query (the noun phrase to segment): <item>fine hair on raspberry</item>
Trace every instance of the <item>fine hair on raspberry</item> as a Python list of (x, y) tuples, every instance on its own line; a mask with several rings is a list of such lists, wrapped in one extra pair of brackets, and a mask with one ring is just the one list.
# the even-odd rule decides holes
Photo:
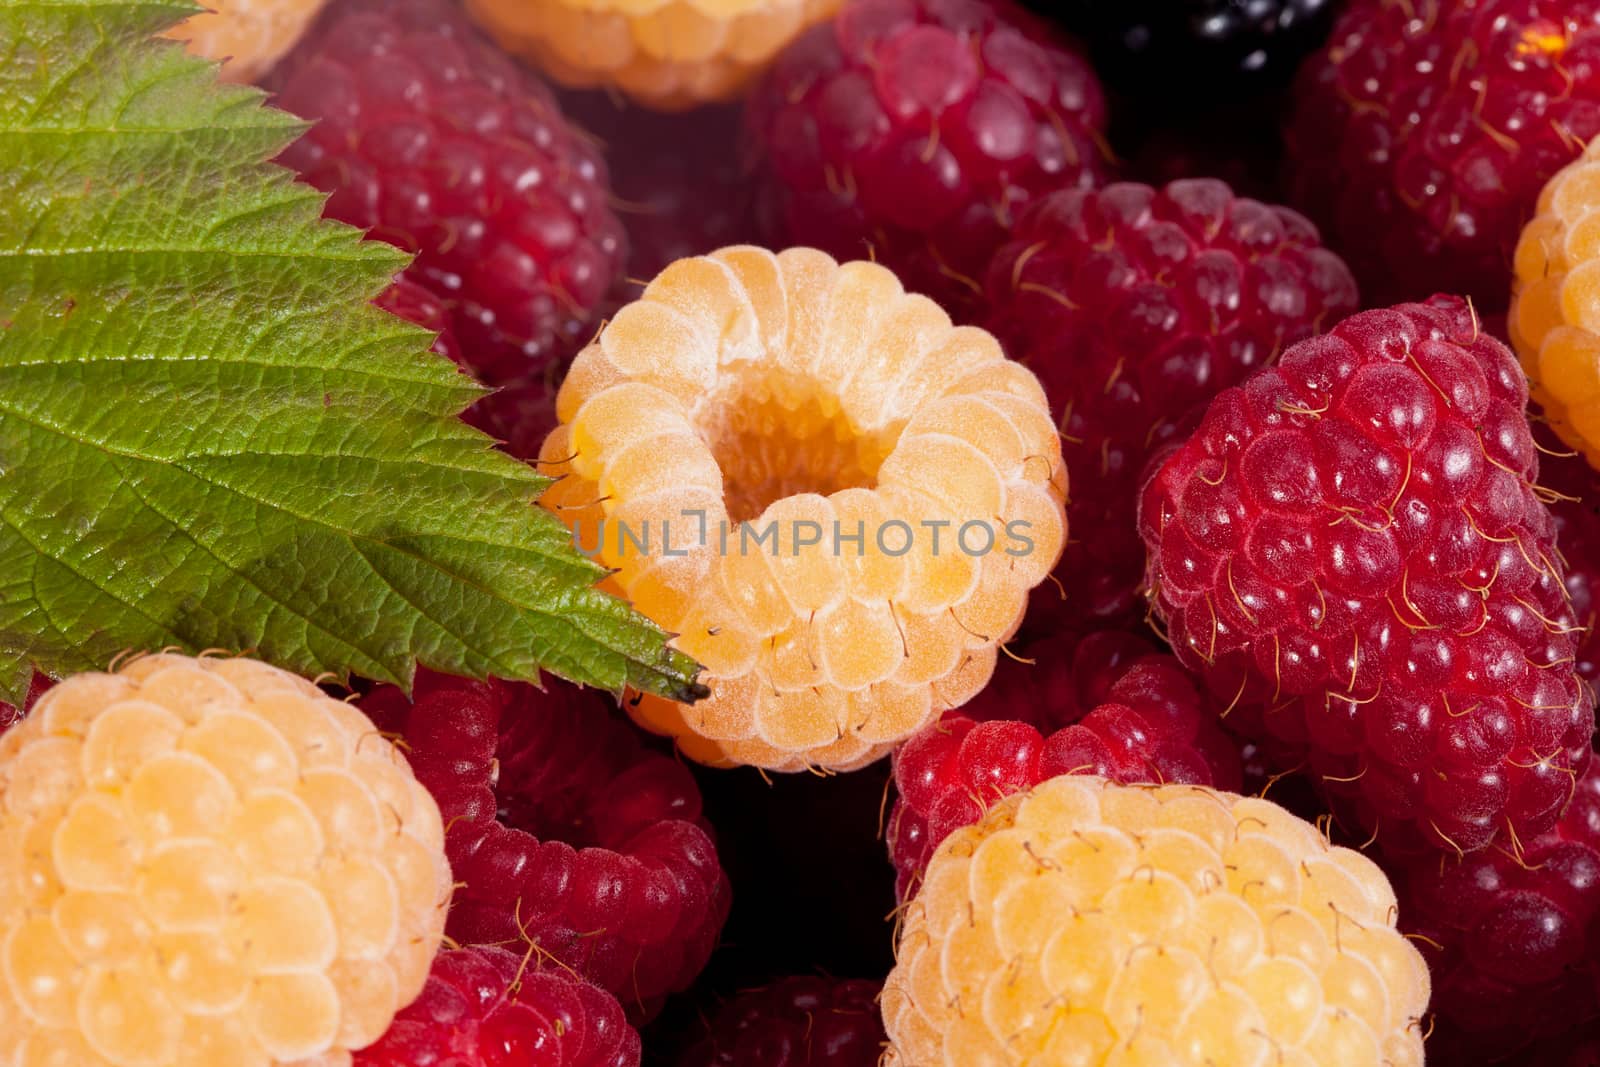
[(449, 918), (450, 936), (468, 944), (537, 945), (540, 956), (575, 970), (619, 998), (635, 1019), (655, 1013), (666, 994), (688, 987), (716, 945), (729, 905), (729, 887), (700, 808), (699, 790), (685, 768), (669, 756), (650, 750), (601, 695), (552, 680), (544, 692), (525, 683), (475, 682), (422, 671), (411, 700), (396, 687), (379, 687), (360, 704), (379, 726), (406, 742), (419, 778), (438, 799), (447, 826), (446, 847), (458, 885)]
[(1241, 759), (1235, 742), (1220, 730), (1215, 704), (1205, 698), (1181, 663), (1134, 634), (1103, 630), (1079, 641), (1070, 636), (1031, 643), (997, 671), (995, 681), (960, 711), (951, 712), (910, 739), (893, 757), (897, 795), (887, 820), (886, 836), (901, 899), (908, 899), (931, 854), (954, 829), (977, 821), (994, 802), (1059, 774), (1093, 774), (1126, 784), (1198, 784), (1238, 792)]
[(1070, 189), (1050, 193), (1031, 206), (987, 267), (985, 322), (1015, 358), (1037, 373), (1059, 421), (1069, 476), (1068, 522), (1073, 536), (1055, 573), (1063, 592), (1052, 602), (1049, 587), (1037, 595), (1028, 630), (1132, 623), (1142, 617), (1143, 552), (1135, 524), (1139, 480), (1151, 455), (1185, 436), (1209, 398), (1274, 360), (1289, 345), (1331, 327), (1358, 307), (1355, 282), (1340, 258), (1323, 246), (1315, 226), (1293, 210), (1238, 196), (1218, 179), (1185, 179), (1157, 187), (1121, 181), (1096, 190)]
[(627, 1022), (617, 999), (569, 970), (537, 960), (532, 946), (522, 955), (497, 946), (463, 946), (439, 952), (418, 998), (402, 1010), (381, 1040), (354, 1054), (352, 1067), (581, 1067), (640, 1067), (641, 1045), (639, 1033)]
[(1507, 346), (1485, 333), (1465, 301), (1442, 298), (1354, 315), (1214, 400), (1191, 438), (1162, 462), (1144, 489), (1140, 513), (1154, 606), (1180, 658), (1203, 674), (1231, 729), (1262, 744), (1285, 769), (1305, 767), (1352, 831), (1376, 835), (1387, 849), (1475, 850), (1497, 843), (1513, 851), (1556, 823), (1589, 759), (1594, 696), (1573, 670), (1580, 629), (1570, 611), (1551, 513), (1537, 485), (1539, 459), (1526, 419), (1527, 385)]

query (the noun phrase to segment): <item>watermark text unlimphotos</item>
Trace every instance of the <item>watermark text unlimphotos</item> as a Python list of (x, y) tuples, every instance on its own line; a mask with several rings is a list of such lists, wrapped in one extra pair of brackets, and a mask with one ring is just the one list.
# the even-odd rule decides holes
[(1027, 520), (993, 521), (981, 518), (961, 522), (945, 519), (889, 519), (871, 526), (862, 519), (850, 524), (835, 520), (830, 525), (807, 519), (729, 522), (719, 521), (714, 530), (704, 509), (684, 509), (677, 518), (637, 524), (603, 518), (589, 524), (575, 522), (572, 527), (574, 546), (590, 559), (603, 554), (678, 557), (713, 546), (718, 555), (798, 555), (810, 549), (831, 554), (865, 556), (869, 550), (895, 558), (918, 550), (934, 557), (953, 551), (976, 558), (998, 551), (1017, 558), (1031, 554), (1035, 546), (1029, 534), (1033, 524)]

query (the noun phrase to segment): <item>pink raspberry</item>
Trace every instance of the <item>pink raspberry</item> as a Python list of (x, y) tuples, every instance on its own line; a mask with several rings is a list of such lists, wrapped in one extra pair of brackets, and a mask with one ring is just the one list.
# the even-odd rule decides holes
[(418, 255), (405, 275), (444, 303), (466, 362), (485, 381), (521, 378), (576, 350), (594, 332), (596, 312), (620, 273), (626, 250), (622, 229), (610, 208), (607, 172), (596, 151), (563, 117), (550, 89), (476, 34), (455, 5), (442, 0), (351, 0), (334, 6), (267, 79), (278, 105), (317, 123), (279, 157), (311, 185), (331, 194), (324, 212)]
[(796, 976), (781, 979), (768, 986), (742, 993), (722, 1007), (708, 1025), (706, 1036), (679, 1061), (679, 1067), (878, 1067), (886, 1037), (877, 1004), (880, 982)]
[(1326, 47), (1302, 67), (1286, 132), (1289, 181), (1295, 203), (1316, 219), (1351, 264), (1368, 300), (1386, 303), (1422, 298), (1439, 291), (1469, 295), (1482, 311), (1502, 310), (1509, 301), (1512, 254), (1524, 222), (1532, 215), (1541, 187), (1600, 131), (1600, 0), (1353, 0), (1336, 25)]
[(1009, 355), (1034, 369), (1062, 423), (1063, 454), (1069, 469), (1068, 520), (1072, 538), (1055, 572), (1065, 591), (1064, 603), (1047, 585), (1033, 599), (1046, 616), (1029, 620), (1029, 628), (1126, 623), (1143, 615), (1138, 595), (1145, 561), (1135, 522), (1138, 479), (1153, 451), (1183, 435), (1207, 399), (1275, 359), (1285, 346), (1331, 326), (1357, 307), (1356, 286), (1340, 258), (1323, 248), (1314, 227), (1294, 211), (1235, 196), (1221, 181), (1195, 178), (1157, 188), (1131, 183), (1056, 192), (1035, 202), (990, 264), (987, 276), (988, 328), (1001, 339)]
[(1579, 633), (1568, 602), (1551, 513), (1534, 492), (1539, 460), (1525, 417), (1527, 384), (1506, 346), (1481, 331), (1467, 303), (1441, 296), (1429, 302), (1357, 314), (1214, 399), (1194, 435), (1161, 463), (1144, 490), (1140, 513), (1154, 604), (1181, 659), (1204, 674), (1213, 696), (1230, 705), (1229, 727), (1272, 751), (1281, 768), (1304, 764), (1348, 823), (1378, 834), (1391, 851), (1421, 844), (1458, 851), (1532, 839), (1553, 827), (1586, 764), (1594, 721), (1592, 694), (1572, 669)]
[(810, 244), (845, 260), (873, 257), (896, 272), (909, 290), (930, 295), (954, 311), (975, 302), (987, 260), (1028, 202), (1050, 189), (1093, 186), (1110, 170), (1102, 138), (1107, 110), (1096, 76), (1075, 49), (1033, 16), (1004, 0), (852, 0), (831, 23), (816, 26), (789, 46), (753, 91), (745, 112), (758, 173), (757, 214), (773, 245)]
[(889, 818), (889, 846), (901, 899), (908, 899), (935, 848), (954, 830), (977, 822), (993, 802), (1063, 773), (1094, 774), (1122, 783), (1173, 783), (1205, 785), (1236, 791), (1240, 786), (1239, 751), (1216, 723), (1216, 709), (1205, 701), (1179, 662), (1131, 635), (1107, 632), (1083, 640), (1073, 655), (1060, 639), (1028, 647), (1022, 655), (1038, 662), (1001, 675), (959, 712), (950, 712), (907, 742), (894, 756), (894, 775), (899, 796)]
[(1600, 774), (1591, 769), (1579, 782), (1571, 805), (1553, 829), (1520, 843), (1520, 850), (1492, 848), (1462, 856), (1423, 854), (1384, 863), (1399, 896), (1401, 925), (1427, 959), (1433, 978), (1432, 1008), (1437, 1022), (1429, 1044), (1430, 1059), (1446, 1063), (1486, 1062), (1530, 1042), (1537, 1036), (1561, 1033), (1599, 1015), (1600, 945)]
[(701, 812), (700, 794), (686, 768), (670, 757), (644, 747), (638, 735), (595, 693), (553, 681), (545, 692), (525, 684), (467, 681), (421, 671), (411, 702), (395, 687), (381, 686), (360, 703), (379, 726), (405, 740), (417, 778), (435, 795), (447, 827), (446, 850), (459, 885), (452, 904), (447, 933), (466, 944), (531, 943), (615, 995), (638, 1017), (651, 1015), (665, 994), (686, 988), (708, 959), (727, 913), (730, 891)]
[(573, 974), (555, 966), (529, 966), (527, 960), (502, 948), (477, 946), (442, 951), (436, 958), (420, 997), (399, 1013), (381, 1040), (354, 1055), (353, 1067), (626, 1067), (639, 1067), (641, 1048), (639, 1035), (627, 1022), (615, 997)]

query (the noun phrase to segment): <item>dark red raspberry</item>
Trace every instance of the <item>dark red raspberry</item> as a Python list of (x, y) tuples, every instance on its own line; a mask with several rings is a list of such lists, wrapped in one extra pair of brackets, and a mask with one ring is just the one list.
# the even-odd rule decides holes
[(897, 272), (906, 287), (960, 310), (975, 301), (989, 257), (1029, 200), (1051, 189), (1097, 185), (1109, 169), (1102, 137), (1107, 115), (1101, 89), (1085, 60), (1042, 22), (1005, 0), (851, 0), (832, 22), (817, 26), (790, 45), (754, 90), (747, 107), (747, 124), (759, 174), (758, 219), (772, 244), (812, 244), (842, 259), (875, 258)]
[(401, 1011), (379, 1042), (353, 1054), (353, 1067), (638, 1067), (641, 1053), (640, 1036), (626, 1021), (616, 998), (568, 971), (552, 966), (530, 965), (527, 959), (496, 946), (446, 949), (437, 956), (420, 997)]
[(1464, 856), (1425, 854), (1384, 864), (1399, 894), (1401, 926), (1427, 958), (1433, 981), (1431, 1007), (1437, 1020), (1427, 1048), (1430, 1063), (1486, 1063), (1542, 1036), (1569, 1030), (1600, 1014), (1596, 982), (1600, 975), (1600, 774), (1592, 770), (1579, 781), (1573, 801), (1555, 828), (1520, 842), (1520, 853), (1509, 848), (1492, 848)]
[(882, 984), (873, 981), (797, 976), (780, 979), (767, 987), (743, 992), (723, 1006), (707, 1026), (707, 1035), (679, 1061), (679, 1067), (877, 1067), (887, 1041), (876, 1001)]
[(436, 334), (431, 350), (462, 366), (466, 364), (460, 345), (455, 335), (450, 314), (444, 302), (428, 289), (400, 275), (373, 301), (380, 307)]
[(639, 735), (596, 693), (553, 681), (545, 692), (525, 684), (472, 682), (420, 671), (413, 702), (395, 687), (381, 686), (360, 702), (379, 727), (403, 739), (418, 780), (436, 797), (447, 828), (446, 849), (458, 885), (450, 911), (448, 933), (465, 944), (536, 943), (541, 952), (576, 970), (620, 998), (637, 1018), (651, 1014), (665, 994), (686, 988), (709, 958), (729, 908), (729, 888), (701, 814), (700, 796), (690, 773), (671, 757), (643, 747)]
[(1600, 0), (1353, 0), (1323, 50), (1302, 68), (1286, 133), (1292, 199), (1318, 222), (1351, 264), (1369, 302), (1391, 303), (1445, 291), (1470, 296), (1483, 312), (1504, 308), (1509, 301), (1511, 252), (1545, 182), (1600, 131)]
[(1539, 460), (1525, 417), (1526, 385), (1514, 355), (1481, 330), (1466, 302), (1441, 296), (1429, 302), (1359, 313), (1213, 400), (1194, 436), (1162, 462), (1143, 492), (1139, 524), (1150, 553), (1149, 584), (1180, 659), (1203, 672), (1214, 696), (1233, 705), (1228, 726), (1272, 751), (1282, 767), (1304, 763), (1347, 824), (1376, 832), (1390, 850), (1419, 846), (1471, 851), (1499, 839), (1529, 841), (1554, 825), (1587, 761), (1594, 722), (1592, 695), (1571, 668), (1579, 634), (1568, 603), (1550, 512), (1534, 493)]
[(673, 261), (754, 240), (750, 185), (740, 167), (740, 108), (714, 105), (676, 114), (655, 112), (604, 93), (567, 93), (562, 96), (563, 110), (602, 143), (617, 200), (616, 209), (627, 231), (629, 248), (628, 273), (634, 279), (646, 282)]
[(610, 208), (607, 174), (595, 148), (567, 124), (549, 88), (477, 36), (457, 7), (446, 0), (347, 0), (333, 6), (267, 79), (279, 105), (317, 124), (279, 157), (306, 181), (331, 195), (324, 214), (370, 230), (371, 235), (418, 254), (405, 276), (443, 300), (468, 365), (485, 380), (502, 381), (528, 375), (577, 348), (595, 331), (595, 312), (620, 274), (626, 249), (621, 227)]
[(553, 375), (542, 375), (531, 379), (504, 386), (477, 401), (462, 414), (463, 420), (502, 442), (501, 448), (511, 455), (529, 462), (535, 462), (545, 437), (557, 424), (555, 402), (558, 386), (550, 380)]
[[(1357, 308), (1356, 287), (1341, 259), (1321, 246), (1315, 227), (1293, 211), (1234, 196), (1221, 181), (1195, 178), (1158, 188), (1130, 183), (1054, 193), (1034, 203), (987, 270), (988, 324), (1012, 356), (1035, 370), (1062, 422), (1063, 451), (1069, 468), (1069, 544), (1055, 575), (1066, 591), (1048, 624), (1128, 623), (1144, 612), (1138, 596), (1145, 561), (1135, 522), (1138, 480), (1151, 453), (1184, 433), (1209, 398), (1277, 357), (1284, 347), (1333, 324)], [(1049, 605), (1054, 588), (1046, 585), (1041, 598)]]
[[(1073, 654), (1063, 639), (1028, 647), (1023, 655), (1036, 661), (1026, 682), (1010, 671), (960, 709), (920, 732), (896, 752), (893, 762), (898, 798), (889, 819), (889, 849), (898, 874), (897, 889), (903, 900), (911, 893), (934, 850), (953, 830), (977, 821), (992, 802), (1063, 773), (1097, 774), (1123, 783), (1193, 783), (1237, 791), (1241, 785), (1238, 749), (1217, 724), (1217, 709), (1206, 702), (1181, 664), (1131, 634), (1101, 633), (1082, 641)], [(1032, 723), (1043, 720), (1052, 731), (1047, 737)]]

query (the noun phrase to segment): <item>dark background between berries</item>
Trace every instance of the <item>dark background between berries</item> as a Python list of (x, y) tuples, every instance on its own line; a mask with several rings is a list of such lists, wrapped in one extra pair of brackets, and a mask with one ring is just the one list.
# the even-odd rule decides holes
[(890, 774), (888, 760), (861, 771), (830, 776), (808, 774), (764, 776), (749, 767), (730, 771), (696, 768), (706, 813), (718, 833), (719, 855), (734, 887), (733, 904), (720, 946), (693, 992), (670, 1001), (662, 1016), (643, 1031), (646, 1067), (671, 1067), (679, 1053), (701, 1035), (702, 1021), (731, 996), (787, 975), (820, 973), (842, 978), (881, 978), (893, 965), (892, 941), (895, 875), (880, 832), (880, 818), (885, 816)]

